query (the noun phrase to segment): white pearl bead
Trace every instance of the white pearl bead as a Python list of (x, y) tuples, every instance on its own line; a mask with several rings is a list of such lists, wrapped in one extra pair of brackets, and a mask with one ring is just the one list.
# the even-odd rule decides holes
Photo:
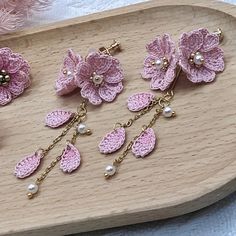
[(81, 134), (82, 134), (86, 133), (87, 129), (86, 130), (86, 125), (82, 123), (80, 123), (77, 127), (77, 132)]
[(157, 59), (155, 62), (156, 67), (157, 69), (161, 69), (163, 66), (163, 60), (161, 59)]
[(103, 81), (103, 76), (97, 75), (95, 74), (92, 79), (93, 83), (97, 85), (100, 85)]
[(162, 114), (166, 117), (171, 117), (173, 114), (173, 112), (171, 108), (167, 106), (167, 107), (164, 108), (162, 113), (164, 113)]
[(28, 192), (34, 194), (38, 192), (38, 185), (36, 184), (31, 183), (30, 185), (29, 183), (27, 190), (28, 188)]
[(108, 165), (105, 169), (105, 174), (106, 174), (110, 176), (114, 175), (116, 171), (116, 167), (112, 165)]
[(67, 75), (69, 76), (73, 74), (72, 73), (71, 71), (67, 71)]
[(193, 59), (194, 63), (194, 64), (198, 65), (202, 65), (204, 61), (204, 57), (203, 56), (200, 52), (196, 52)]

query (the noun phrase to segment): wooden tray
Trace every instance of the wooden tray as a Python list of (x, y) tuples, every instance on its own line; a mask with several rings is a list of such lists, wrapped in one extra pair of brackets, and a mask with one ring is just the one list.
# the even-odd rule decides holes
[[(0, 186), (0, 235), (61, 235), (172, 217), (199, 209), (221, 199), (236, 189), (235, 181), (236, 171), (236, 126), (235, 122), (236, 108), (236, 40), (236, 7), (228, 4), (212, 1), (179, 0), (177, 4), (170, 0), (158, 0), (106, 12), (78, 18), (60, 23), (1, 37), (0, 46), (8, 46), (21, 53), (31, 62), (33, 83), (31, 87), (11, 104), (1, 109), (0, 124), (0, 145), (1, 155)], [(222, 27), (225, 37), (222, 47), (225, 51), (226, 63), (226, 71), (217, 76), (216, 82), (203, 86), (196, 86), (187, 82), (184, 78), (180, 80), (176, 90), (176, 95), (172, 106), (178, 114), (178, 118), (167, 121), (161, 118), (155, 127), (159, 137), (158, 150), (144, 160), (136, 160), (132, 155), (128, 155), (117, 176), (108, 182), (103, 179), (103, 169), (116, 156), (106, 157), (98, 153), (97, 145), (101, 137), (112, 128), (116, 121), (126, 121), (131, 115), (126, 108), (126, 99), (131, 93), (148, 90), (149, 84), (141, 79), (139, 73), (142, 67), (142, 62), (145, 55), (145, 44), (159, 34), (170, 33), (176, 40), (182, 32), (195, 29), (200, 27), (206, 27), (210, 30)], [(26, 196), (26, 187), (37, 175), (22, 181), (17, 180), (12, 174), (14, 166), (19, 159), (40, 147), (46, 147), (59, 132), (44, 127), (43, 122), (45, 114), (55, 108), (61, 107), (75, 110), (81, 100), (78, 93), (59, 99), (53, 90), (54, 82), (66, 51), (70, 46), (85, 56), (90, 46), (95, 49), (108, 44), (114, 39), (120, 40), (124, 51), (117, 56), (122, 62), (125, 73), (125, 90), (114, 103), (95, 108), (90, 106), (87, 123), (94, 132), (93, 136), (81, 138), (77, 144), (83, 157), (83, 164), (78, 172), (66, 176), (55, 167), (43, 184), (39, 197), (29, 201)], [(44, 167), (62, 150), (64, 142), (52, 151), (42, 166)], [(143, 120), (136, 123), (135, 128), (130, 130), (129, 138), (136, 134), (141, 126), (151, 118), (146, 115)]]

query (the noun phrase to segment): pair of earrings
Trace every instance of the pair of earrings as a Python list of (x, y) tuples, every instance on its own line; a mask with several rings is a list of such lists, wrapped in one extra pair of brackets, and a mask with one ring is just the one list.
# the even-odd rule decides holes
[[(213, 81), (215, 77), (215, 72), (224, 70), (223, 52), (219, 47), (220, 39), (222, 35), (221, 29), (214, 33), (210, 33), (205, 29), (200, 29), (188, 33), (184, 33), (180, 38), (178, 51), (175, 50), (175, 44), (167, 34), (161, 37), (158, 37), (146, 47), (149, 54), (144, 61), (143, 77), (151, 80), (151, 89), (156, 90), (166, 91), (162, 96), (158, 97), (151, 93), (145, 92), (132, 95), (128, 98), (128, 109), (133, 112), (138, 112), (134, 116), (125, 123), (116, 123), (115, 128), (102, 139), (99, 145), (99, 149), (101, 153), (108, 154), (119, 150), (125, 142), (126, 137), (126, 129), (132, 126), (134, 122), (155, 108), (154, 114), (148, 125), (143, 126), (141, 132), (129, 142), (120, 156), (114, 160), (112, 164), (107, 166), (104, 174), (107, 179), (116, 173), (119, 166), (130, 151), (137, 157), (143, 158), (153, 151), (156, 144), (156, 136), (152, 127), (162, 113), (165, 117), (173, 117), (175, 114), (170, 107), (170, 103), (174, 96), (174, 87), (182, 69), (187, 75), (187, 78), (195, 83)], [(98, 52), (90, 52), (85, 59), (70, 50), (65, 58), (60, 72), (59, 77), (56, 81), (56, 91), (58, 95), (64, 95), (69, 93), (79, 87), (81, 96), (84, 99), (76, 112), (57, 110), (50, 112), (45, 119), (46, 125), (52, 128), (56, 128), (66, 123), (68, 123), (60, 135), (56, 137), (50, 145), (46, 148), (41, 148), (31, 155), (27, 156), (16, 165), (14, 174), (19, 178), (24, 178), (29, 176), (36, 171), (41, 161), (67, 134), (71, 128), (74, 128), (74, 132), (71, 138), (67, 143), (61, 154), (56, 157), (40, 176), (36, 179), (35, 183), (29, 185), (27, 194), (29, 198), (33, 198), (37, 193), (40, 185), (57, 163), (60, 163), (60, 169), (66, 173), (70, 173), (79, 167), (81, 159), (79, 151), (74, 145), (78, 136), (90, 135), (92, 132), (88, 129), (84, 123), (87, 116), (87, 101), (94, 105), (100, 105), (103, 101), (112, 102), (123, 89), (122, 81), (124, 77), (120, 62), (111, 55), (120, 50), (120, 43), (114, 42), (109, 48), (100, 48)], [(177, 67), (179, 68), (176, 74)]]

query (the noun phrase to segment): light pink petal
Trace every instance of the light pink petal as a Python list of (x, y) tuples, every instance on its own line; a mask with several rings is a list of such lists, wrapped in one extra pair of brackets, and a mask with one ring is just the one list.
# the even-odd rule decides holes
[(223, 71), (224, 69), (224, 55), (223, 50), (218, 47), (214, 48), (210, 51), (203, 53), (204, 59), (204, 66), (211, 70), (219, 72), (217, 71)]
[(42, 156), (40, 154), (36, 153), (35, 153), (28, 156), (27, 156), (19, 162), (17, 164), (15, 168), (14, 173), (17, 178), (25, 178), (29, 176), (34, 173), (34, 172), (38, 167), (40, 164), (40, 163)]
[(207, 67), (201, 66), (203, 67), (197, 68), (193, 67), (190, 74), (187, 74), (187, 78), (194, 83), (207, 82), (212, 82), (215, 78), (215, 72), (206, 68)]
[(5, 69), (6, 71), (6, 67), (8, 66), (9, 59), (12, 53), (12, 50), (9, 48), (0, 48), (0, 56), (3, 62), (3, 67), (0, 69)]
[(56, 128), (68, 122), (74, 115), (74, 113), (69, 111), (66, 111), (61, 109), (57, 109), (47, 114), (47, 116), (45, 118), (45, 124), (50, 127), (52, 128)]
[(90, 76), (91, 77), (93, 72), (92, 69), (92, 68), (89, 63), (85, 62), (81, 61), (83, 62), (80, 62), (77, 66), (77, 71), (75, 77), (75, 83), (78, 87), (82, 88), (85, 83), (87, 84), (86, 81), (90, 80)]
[(151, 64), (156, 61), (157, 57), (153, 55), (149, 55), (145, 58), (144, 63), (143, 72), (142, 70), (141, 74), (144, 79), (151, 79), (151, 78), (156, 76), (157, 70), (156, 66)]
[(175, 51), (175, 42), (171, 39), (170, 35), (166, 34), (165, 33), (162, 37), (162, 42), (161, 40), (162, 45), (162, 49), (164, 53), (164, 56), (169, 60), (170, 60)]
[(92, 72), (96, 72), (99, 75), (105, 74), (108, 71), (112, 64), (112, 57), (108, 55), (99, 53), (100, 52), (93, 52), (87, 55), (89, 56), (86, 57), (86, 61), (92, 68)]
[(142, 92), (140, 93), (136, 93), (130, 96), (127, 101), (127, 106), (130, 111), (139, 111), (145, 108), (154, 100), (155, 96), (154, 94), (146, 92)]
[(24, 61), (21, 55), (20, 55), (16, 53), (12, 53), (9, 59), (8, 63), (9, 64), (5, 67), (7, 72), (11, 74), (11, 73), (15, 73), (20, 70), (20, 68), (24, 65)]
[(216, 47), (218, 47), (219, 43), (219, 36), (215, 34), (211, 33), (213, 34), (207, 34), (204, 39), (203, 46), (202, 44), (201, 52), (207, 52), (215, 48)]
[(92, 103), (94, 105), (98, 105), (102, 103), (102, 101), (101, 97), (100, 97), (98, 92), (98, 88), (95, 87), (92, 82), (91, 82), (84, 84), (84, 85), (81, 90), (81, 95), (83, 98), (87, 98), (91, 104)]
[(121, 66), (119, 62), (116, 58), (112, 58), (112, 64), (111, 66), (106, 73), (103, 74), (104, 78), (107, 83), (118, 83), (122, 81), (124, 76), (122, 71)]
[(112, 84), (104, 83), (101, 87), (100, 86), (98, 91), (100, 96), (100, 97), (107, 102), (112, 102), (121, 91), (122, 91), (123, 87), (122, 82), (116, 84)]
[(183, 70), (186, 73), (190, 73), (191, 67), (192, 67), (189, 63), (189, 56), (185, 50), (181, 50), (183, 51), (180, 51), (179, 62), (178, 62), (180, 66)]
[(161, 70), (159, 71), (161, 72), (154, 77), (152, 77), (150, 85), (150, 88), (153, 90), (157, 90), (161, 89), (159, 90), (163, 91), (171, 84), (167, 84), (165, 80), (164, 81), (165, 73), (165, 72)]
[(12, 99), (12, 96), (9, 90), (6, 88), (2, 86), (0, 86), (0, 105), (5, 105), (9, 103)]
[(60, 164), (60, 168), (63, 172), (68, 173), (70, 173), (77, 169), (80, 165), (81, 159), (80, 154), (78, 150), (75, 146), (70, 143), (69, 143), (64, 150), (63, 155), (62, 153)]
[(162, 47), (162, 38), (160, 37), (156, 37), (152, 42), (146, 45), (146, 49), (149, 54), (154, 56), (157, 57), (162, 58), (164, 55), (164, 51)]
[(117, 128), (114, 130), (105, 135), (101, 141), (99, 145), (99, 149), (100, 153), (107, 154), (112, 153), (120, 149), (124, 143), (125, 141), (126, 134), (125, 133), (125, 129), (121, 127), (119, 128)]
[(77, 87), (74, 80), (74, 75), (72, 74), (69, 76), (65, 75), (62, 73), (60, 73), (58, 79), (56, 80), (55, 87), (57, 95), (61, 95), (60, 96), (67, 94), (71, 92), (75, 89), (77, 88)]
[(69, 49), (67, 53), (67, 55), (64, 60), (63, 65), (65, 69), (66, 67), (66, 69), (71, 71), (72, 72), (74, 71), (77, 65), (81, 60), (82, 62), (82, 59), (80, 55), (76, 55), (76, 53), (71, 49)]
[(132, 152), (135, 156), (139, 158), (140, 157), (142, 158), (146, 156), (153, 151), (154, 148), (156, 143), (156, 137), (153, 129), (151, 128), (147, 128), (146, 130), (142, 132), (142, 133), (135, 141), (132, 147)]
[(8, 89), (11, 93), (14, 96), (12, 97), (16, 97), (23, 93), (25, 88), (24, 83), (23, 81), (15, 79), (12, 78), (9, 83), (8, 85)]
[(209, 33), (209, 31), (205, 28), (199, 28), (198, 30), (203, 36), (203, 40)]
[(197, 52), (202, 46), (203, 42), (203, 37), (202, 33), (198, 30), (193, 31), (188, 33), (183, 33), (179, 41), (179, 50), (184, 52), (189, 59), (190, 54), (193, 53)]

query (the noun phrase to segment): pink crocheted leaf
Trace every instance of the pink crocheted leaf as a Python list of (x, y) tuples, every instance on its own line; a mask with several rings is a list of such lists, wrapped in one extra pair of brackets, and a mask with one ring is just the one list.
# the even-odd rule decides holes
[(121, 148), (125, 141), (126, 136), (124, 127), (123, 129), (121, 126), (120, 128), (116, 128), (116, 129), (112, 131), (107, 134), (106, 135), (101, 141), (99, 145), (99, 149), (101, 153), (105, 154), (112, 153), (116, 151)]
[(135, 156), (136, 157), (140, 157), (142, 158), (146, 156), (153, 151), (154, 147), (155, 147), (156, 139), (154, 131), (152, 128), (147, 128), (135, 141), (132, 147), (132, 152)]
[(152, 100), (153, 100), (155, 96), (151, 93), (143, 92), (139, 93), (137, 93), (130, 96), (127, 101), (127, 105), (129, 110), (132, 111), (139, 111), (143, 109), (149, 105)]
[(52, 128), (56, 128), (64, 124), (70, 120), (74, 115), (74, 113), (72, 112), (59, 109), (57, 110), (55, 110), (47, 114), (47, 115), (45, 119), (45, 124), (50, 127)]
[(80, 154), (78, 150), (73, 144), (69, 143), (64, 150), (63, 155), (62, 153), (60, 164), (60, 168), (63, 172), (68, 173), (70, 173), (75, 170), (80, 166), (81, 159)]
[(17, 178), (24, 178), (29, 176), (34, 173), (34, 172), (38, 167), (40, 164), (40, 163), (42, 156), (40, 154), (36, 153), (33, 154), (28, 156), (27, 156), (23, 159), (16, 165), (14, 173)]

